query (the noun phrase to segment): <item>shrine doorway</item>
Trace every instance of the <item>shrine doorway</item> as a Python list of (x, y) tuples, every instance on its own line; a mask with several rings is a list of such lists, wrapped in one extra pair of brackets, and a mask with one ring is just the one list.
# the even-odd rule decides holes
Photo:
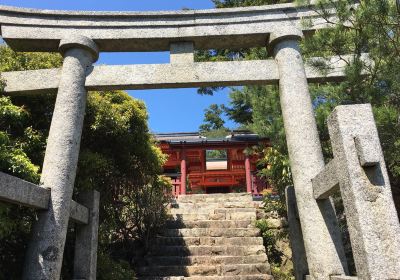
[(229, 187), (225, 187), (217, 186), (215, 187), (208, 187), (205, 189), (205, 193), (207, 194), (224, 193), (229, 193), (231, 192), (231, 188)]

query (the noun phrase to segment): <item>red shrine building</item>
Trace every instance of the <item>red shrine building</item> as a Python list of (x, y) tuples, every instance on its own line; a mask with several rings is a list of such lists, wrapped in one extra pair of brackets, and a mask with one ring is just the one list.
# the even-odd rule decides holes
[(164, 175), (170, 177), (173, 185), (173, 194), (176, 196), (184, 194), (205, 193), (215, 193), (246, 192), (258, 195), (268, 187), (266, 183), (256, 175), (257, 171), (256, 164), (259, 158), (255, 155), (247, 155), (245, 150), (258, 144), (269, 145), (268, 139), (259, 137), (258, 135), (242, 131), (234, 131), (224, 138), (214, 139), (209, 139), (196, 133), (174, 133), (156, 134), (155, 136), (163, 153), (168, 154), (168, 159), (164, 166)]

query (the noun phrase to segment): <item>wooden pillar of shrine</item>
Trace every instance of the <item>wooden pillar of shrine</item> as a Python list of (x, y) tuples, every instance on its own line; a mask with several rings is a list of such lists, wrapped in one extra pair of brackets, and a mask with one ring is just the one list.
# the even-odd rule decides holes
[(252, 186), (251, 171), (251, 167), (250, 160), (248, 156), (246, 156), (245, 159), (245, 166), (246, 184), (246, 192), (248, 193), (252, 193)]
[(180, 195), (186, 195), (186, 179), (187, 175), (186, 164), (186, 158), (185, 151), (182, 151), (181, 164), (181, 180), (180, 191)]

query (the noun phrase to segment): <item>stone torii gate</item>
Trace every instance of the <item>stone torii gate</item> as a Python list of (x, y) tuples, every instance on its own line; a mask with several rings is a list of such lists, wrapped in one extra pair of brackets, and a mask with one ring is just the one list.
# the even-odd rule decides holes
[[(337, 58), (332, 58), (332, 70), (325, 76), (304, 65), (299, 48), (299, 40), (305, 35), (328, 25), (311, 7), (297, 7), (292, 4), (227, 9), (166, 12), (77, 12), (38, 10), (0, 6), (1, 36), (12, 49), (18, 51), (58, 51), (65, 57), (62, 69), (52, 69), (2, 73), (2, 77), (6, 83), (5, 91), (10, 94), (33, 94), (39, 92), (58, 92), (47, 145), (40, 186), (51, 190), (48, 209), (41, 212), (28, 249), (24, 271), (24, 279), (59, 279), (76, 170), (87, 94), (87, 90), (139, 89), (264, 84), (279, 84), (282, 110), (294, 182), (295, 194), (305, 250), (301, 256), (307, 258), (309, 279), (346, 279), (340, 277), (348, 273), (344, 251), (334, 209), (328, 195), (313, 197), (318, 184), (311, 180), (325, 170), (325, 166), (307, 82), (337, 81), (343, 78), (343, 63)], [(248, 47), (267, 47), (275, 59), (256, 61), (211, 62), (203, 63), (194, 62), (194, 49), (234, 49)], [(171, 53), (170, 64), (110, 66), (93, 66), (100, 52), (116, 52), (167, 51)], [(382, 271), (382, 273), (400, 278), (400, 274), (393, 259), (400, 258), (400, 241), (395, 236), (390, 244), (384, 243), (392, 255), (382, 260), (393, 267)], [(392, 231), (385, 236), (400, 232), (393, 215), (393, 209), (388, 198), (389, 207), (380, 211), (388, 212)], [(331, 194), (337, 185), (336, 181), (319, 185), (333, 187), (322, 192)], [(80, 277), (95, 279), (95, 263), (93, 270)], [(307, 268), (299, 268), (299, 277), (303, 277)], [(311, 23), (305, 28), (301, 23), (305, 19)], [(359, 279), (379, 279), (368, 277)], [(11, 200), (3, 195), (2, 199)]]

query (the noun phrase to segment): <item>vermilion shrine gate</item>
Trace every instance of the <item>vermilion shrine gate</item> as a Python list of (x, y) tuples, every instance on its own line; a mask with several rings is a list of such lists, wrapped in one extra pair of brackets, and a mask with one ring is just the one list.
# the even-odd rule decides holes
[[(209, 139), (196, 133), (181, 133), (159, 134), (155, 135), (163, 152), (168, 155), (168, 160), (164, 165), (164, 174), (171, 178), (174, 186), (173, 195), (186, 194), (187, 186), (190, 186), (190, 193), (215, 193), (219, 192), (223, 193), (243, 191), (257, 195), (266, 188), (266, 183), (256, 175), (257, 171), (256, 164), (260, 158), (255, 154), (251, 155), (246, 153), (246, 149), (250, 149), (258, 145), (269, 146), (268, 139), (258, 137), (257, 135), (241, 131), (233, 131), (230, 135), (224, 138), (213, 139)], [(216, 152), (218, 157), (211, 157), (209, 156)]]
[[(1, 178), (0, 199), (41, 209), (26, 256), (23, 279), (59, 279), (69, 218), (84, 224), (77, 236), (74, 278), (95, 279), (97, 243), (98, 194), (77, 203), (71, 200), (74, 186), (86, 100), (87, 90), (138, 89), (213, 86), (278, 84), (287, 142), (295, 189), (288, 188), (288, 211), (294, 256), (298, 280), (309, 271), (308, 279), (347, 279), (347, 264), (333, 205), (329, 196), (340, 188), (345, 208), (357, 271), (358, 279), (400, 279), (400, 227), (393, 202), (388, 178), (370, 105), (339, 106), (332, 115), (329, 122), (334, 158), (327, 166), (323, 158), (307, 82), (338, 81), (344, 77), (342, 60), (332, 57), (332, 70), (325, 76), (304, 65), (298, 42), (302, 37), (330, 25), (310, 6), (296, 6), (291, 3), (267, 6), (213, 10), (139, 13), (131, 12), (86, 12), (37, 10), (0, 6), (1, 36), (14, 51), (48, 51), (59, 52), (65, 57), (62, 69), (54, 69), (1, 73), (6, 83), (5, 93), (10, 94), (33, 94), (44, 91), (58, 93), (46, 149), (40, 186), (33, 185), (6, 174)], [(170, 64), (144, 65), (94, 66), (100, 52), (139, 51), (169, 51), (171, 55)], [(263, 60), (198, 63), (194, 61), (194, 49), (234, 49), (266, 46), (274, 59)], [(336, 21), (333, 13), (330, 21)]]

